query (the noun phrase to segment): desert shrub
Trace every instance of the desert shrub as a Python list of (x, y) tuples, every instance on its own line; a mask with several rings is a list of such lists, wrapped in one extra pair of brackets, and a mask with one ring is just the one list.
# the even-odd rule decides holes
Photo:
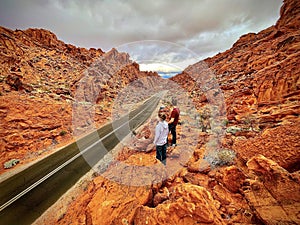
[(225, 126), (227, 126), (229, 124), (229, 120), (226, 119), (222, 121), (222, 125)]
[(13, 159), (9, 160), (9, 161), (4, 163), (4, 168), (6, 169), (11, 168), (18, 164), (20, 161), (19, 159)]
[(213, 167), (228, 165), (230, 165), (234, 164), (234, 161), (236, 157), (236, 155), (235, 151), (228, 149), (217, 149), (219, 150), (212, 151), (205, 156), (204, 159), (208, 161), (211, 165)]
[(62, 130), (59, 135), (62, 136), (66, 135), (67, 133), (67, 131), (63, 130)]
[(236, 157), (236, 153), (232, 150), (228, 149), (222, 149), (220, 150), (219, 150), (217, 155), (218, 157), (218, 159), (217, 164), (220, 165), (231, 165), (233, 164)]

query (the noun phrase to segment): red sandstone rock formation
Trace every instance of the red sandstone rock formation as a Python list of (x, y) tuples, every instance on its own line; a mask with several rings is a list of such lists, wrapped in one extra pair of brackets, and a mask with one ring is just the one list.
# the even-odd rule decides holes
[[(24, 31), (20, 30), (13, 31), (6, 28), (0, 27), (0, 103), (0, 173), (3, 172), (3, 163), (14, 158), (19, 159), (21, 164), (43, 155), (72, 140), (74, 135), (72, 127), (74, 120), (72, 122), (72, 112), (74, 112), (74, 103), (81, 100), (86, 102), (91, 101), (95, 106), (93, 118), (96, 127), (109, 119), (110, 115), (112, 100), (118, 95), (118, 91), (135, 80), (145, 77), (144, 86), (153, 85), (151, 77), (158, 77), (156, 73), (141, 72), (137, 64), (129, 60), (128, 54), (120, 53), (113, 49), (105, 54), (101, 49), (86, 49), (63, 43), (52, 33), (43, 29), (29, 29)], [(77, 88), (84, 77), (89, 80), (81, 96)], [(85, 120), (81, 124), (77, 124), (83, 133), (87, 131)], [(88, 96), (94, 96), (95, 99), (88, 99)], [(78, 114), (74, 117), (78, 116), (77, 120), (82, 119)]]
[[(300, 200), (300, 185), (299, 174), (300, 152), (299, 139), (300, 135), (299, 104), (299, 50), (300, 2), (295, 0), (285, 0), (281, 10), (281, 16), (276, 25), (255, 34), (244, 35), (227, 51), (205, 60), (189, 67), (181, 74), (171, 79), (187, 90), (201, 114), (202, 124), (206, 123), (199, 137), (199, 142), (190, 158), (184, 158), (190, 146), (178, 146), (178, 156), (168, 158), (166, 180), (162, 182), (153, 182), (160, 178), (155, 177), (147, 166), (159, 167), (160, 163), (154, 160), (154, 152), (142, 153), (134, 149), (124, 148), (117, 159), (127, 164), (118, 163), (112, 164), (105, 173), (111, 174), (108, 180), (101, 177), (96, 178), (87, 191), (76, 202), (71, 204), (66, 214), (58, 221), (54, 219), (53, 223), (65, 224), (74, 223), (95, 224), (99, 223), (112, 224), (299, 224)], [(211, 109), (207, 106), (214, 103), (213, 97), (219, 96), (213, 82), (214, 78), (222, 91), (226, 105), (226, 119), (223, 124), (227, 128), (224, 137), (220, 142), (222, 147), (233, 149), (237, 155), (234, 164), (215, 167), (203, 162), (203, 157), (206, 153), (206, 143), (210, 135), (207, 131), (211, 129), (209, 118)], [(140, 171), (149, 176), (142, 176), (144, 182), (153, 179), (152, 184), (139, 187), (114, 183), (111, 178), (115, 178), (122, 174), (121, 184), (124, 180), (135, 182), (141, 178), (135, 171)], [(187, 141), (193, 137), (181, 134), (179, 126), (179, 141)], [(153, 124), (149, 122), (150, 130), (153, 130)], [(157, 176), (162, 172), (154, 171)], [(144, 150), (148, 147), (140, 145)], [(214, 76), (209, 77), (213, 70)], [(146, 136), (151, 139), (151, 134)]]
[(257, 155), (249, 160), (247, 163), (248, 168), (252, 174), (243, 189), (245, 196), (251, 207), (255, 209), (256, 213), (264, 224), (299, 224), (300, 222), (299, 214), (300, 204), (300, 176), (299, 171), (296, 173), (290, 173), (281, 167), (276, 163), (268, 159), (261, 155)]
[[(125, 147), (111, 163), (105, 172), (95, 178), (78, 198), (70, 203), (67, 213), (56, 211), (46, 218), (47, 224), (260, 224), (299, 224), (300, 199), (299, 156), (299, 79), (300, 73), (298, 64), (299, 58), (299, 18), (300, 3), (296, 0), (286, 0), (281, 10), (281, 16), (276, 25), (256, 34), (248, 34), (243, 36), (227, 51), (205, 60), (205, 65), (200, 62), (187, 68), (182, 74), (172, 78), (189, 92), (201, 115), (204, 130), (199, 135), (193, 154), (187, 157), (195, 136), (182, 133), (179, 125), (179, 143), (190, 143), (185, 145), (178, 145), (169, 155), (166, 168), (155, 160), (155, 152), (147, 148), (153, 136), (154, 122), (150, 121), (131, 143), (132, 148)], [(232, 163), (216, 167), (203, 162), (211, 129), (209, 118), (211, 109), (207, 105), (215, 103), (213, 97), (221, 96), (214, 88), (214, 82), (204, 78), (215, 78), (224, 96), (227, 118), (223, 125), (227, 128), (224, 137), (220, 142), (222, 147), (233, 149), (238, 157)], [(32, 93), (25, 78), (19, 77), (25, 70), (16, 68), (12, 70), (15, 77), (5, 78), (2, 90), (7, 100), (0, 112), (3, 118), (10, 118), (11, 123), (7, 127), (9, 137), (9, 127), (15, 124), (17, 132), (21, 127), (32, 126), (36, 123), (29, 123), (29, 114), (22, 115), (20, 110), (16, 119), (9, 115), (10, 110), (9, 105), (20, 92), (14, 91), (15, 95), (9, 98), (11, 90), (25, 90), (19, 99), (34, 102), (37, 94), (32, 98), (27, 98), (26, 91)], [(113, 49), (106, 57), (127, 60), (126, 54), (120, 55)], [(54, 109), (67, 115), (70, 108), (61, 104)], [(137, 64), (124, 70), (137, 75)], [(90, 95), (88, 91), (79, 95), (88, 101)], [(119, 84), (116, 79), (113, 83), (120, 85), (129, 84), (126, 79)], [(81, 76), (77, 75), (72, 84), (76, 86)], [(105, 91), (112, 98), (114, 94), (108, 87)], [(16, 57), (6, 58), (9, 62), (20, 59)], [(43, 45), (52, 45), (56, 41), (46, 41)], [(197, 82), (205, 83), (205, 88), (197, 86)], [(48, 102), (39, 98), (39, 103), (47, 105)], [(43, 114), (36, 110), (37, 117), (43, 118)], [(45, 121), (39, 127), (49, 127)], [(208, 77), (213, 70), (215, 77)], [(15, 136), (17, 145), (20, 140)], [(53, 135), (55, 132), (45, 130)], [(79, 69), (84, 64), (78, 64)], [(28, 110), (33, 108), (28, 107), (23, 110)], [(124, 74), (123, 70), (117, 74)], [(46, 101), (53, 101), (48, 97)], [(190, 78), (199, 78), (195, 81)], [(108, 86), (114, 84), (104, 83)], [(55, 121), (55, 113), (52, 115)]]
[[(171, 79), (186, 88), (194, 100), (202, 115), (206, 115), (205, 110), (214, 100), (221, 101), (217, 94), (221, 91), (224, 96), (227, 118), (223, 119), (228, 128), (227, 130), (228, 136), (225, 144), (234, 149), (247, 161), (257, 153), (264, 154), (277, 162), (283, 167), (292, 171), (299, 169), (300, 155), (300, 149), (297, 139), (299, 139), (300, 89), (300, 70), (298, 65), (300, 54), (300, 36), (299, 27), (300, 11), (299, 2), (291, 0), (285, 2), (281, 9), (281, 17), (275, 25), (256, 34), (252, 33), (244, 35), (228, 50), (189, 67), (181, 74)], [(219, 85), (214, 87), (211, 94), (206, 91), (214, 78)], [(204, 84), (200, 79), (207, 79)], [(197, 81), (190, 78), (197, 78)], [(251, 139), (248, 137), (256, 137)]]

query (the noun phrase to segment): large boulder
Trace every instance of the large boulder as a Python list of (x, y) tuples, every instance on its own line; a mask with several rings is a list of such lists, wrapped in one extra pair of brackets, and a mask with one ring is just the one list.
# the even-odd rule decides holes
[(281, 167), (275, 162), (260, 155), (258, 155), (250, 159), (247, 163), (248, 168), (253, 174), (252, 178), (248, 180), (247, 185), (243, 187), (245, 196), (251, 207), (255, 210), (257, 215), (266, 225), (281, 224), (300, 224), (300, 219), (299, 215), (300, 209), (300, 172), (290, 173)]
[(158, 225), (167, 225), (172, 224), (176, 225), (201, 224), (213, 224), (215, 225), (220, 224), (225, 224), (222, 220), (220, 215), (217, 209), (217, 204), (212, 197), (210, 193), (204, 188), (196, 185), (190, 184), (180, 184), (182, 185), (175, 186), (173, 190), (171, 190), (170, 194), (169, 199), (158, 205), (154, 208), (149, 207), (145, 206), (140, 206), (136, 211), (134, 219), (134, 224), (140, 225), (145, 224)]

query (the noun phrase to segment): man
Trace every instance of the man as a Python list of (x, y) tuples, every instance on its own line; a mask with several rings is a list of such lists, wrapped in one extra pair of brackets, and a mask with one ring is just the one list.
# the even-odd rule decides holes
[(169, 131), (171, 132), (172, 136), (172, 146), (176, 146), (176, 127), (178, 123), (179, 119), (180, 111), (178, 107), (177, 109), (177, 100), (173, 99), (172, 102), (173, 107), (170, 118), (169, 123), (168, 121), (169, 127)]

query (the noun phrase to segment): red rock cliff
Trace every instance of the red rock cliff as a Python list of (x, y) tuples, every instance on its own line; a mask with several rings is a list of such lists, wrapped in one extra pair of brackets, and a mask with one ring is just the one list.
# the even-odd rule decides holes
[[(188, 224), (256, 224), (260, 225), (287, 224), (299, 224), (300, 198), (299, 153), (299, 70), (298, 66), (299, 56), (299, 14), (300, 4), (298, 0), (289, 0), (284, 2), (279, 20), (276, 25), (256, 34), (244, 35), (227, 51), (205, 60), (205, 66), (201, 61), (189, 67), (181, 74), (172, 79), (185, 88), (192, 98), (200, 113), (203, 125), (203, 129), (197, 137), (196, 151), (187, 159), (190, 146), (181, 143), (191, 143), (195, 136), (190, 133), (182, 133), (182, 125), (178, 127), (179, 145), (169, 149), (167, 165), (163, 165), (155, 159), (155, 150), (147, 147), (152, 140), (155, 121), (151, 120), (142, 130), (132, 142), (132, 149), (125, 146), (101, 177), (97, 175), (75, 201), (71, 195), (67, 212), (65, 210), (67, 202), (63, 201), (61, 207), (50, 212), (48, 217), (40, 220), (38, 224)], [(220, 142), (224, 150), (218, 152), (219, 165), (215, 167), (204, 159), (207, 140), (211, 134), (209, 115), (209, 100), (207, 95), (211, 92), (215, 97), (221, 94), (213, 90), (215, 86), (212, 81), (217, 81), (223, 94), (226, 105), (226, 119), (223, 124), (226, 133)], [(209, 78), (204, 89), (195, 83)], [(114, 50), (108, 54), (114, 59), (115, 54)], [(232, 155), (236, 156), (233, 161), (227, 161)], [(214, 77), (206, 76), (213, 71)], [(126, 55), (119, 56), (126, 61)], [(144, 183), (148, 185), (131, 185)], [(186, 117), (182, 114), (183, 122)], [(194, 77), (200, 79), (195, 81)]]
[[(140, 72), (137, 64), (129, 60), (128, 54), (120, 53), (113, 49), (105, 54), (101, 49), (88, 49), (76, 47), (58, 40), (55, 34), (43, 29), (12, 30), (0, 27), (0, 100), (0, 165), (0, 172), (3, 172), (3, 163), (12, 159), (17, 159), (24, 163), (51, 151), (71, 140), (73, 135), (72, 126), (72, 105), (78, 96), (77, 88), (83, 77), (90, 77), (89, 85), (84, 93), (85, 97), (92, 94), (97, 96), (97, 103), (94, 120), (97, 126), (109, 119), (112, 101), (117, 95), (119, 90), (131, 82), (142, 77), (159, 77), (154, 73)], [(110, 74), (111, 78), (103, 77), (112, 69), (116, 74)], [(99, 88), (99, 93), (89, 93), (87, 90), (96, 90), (91, 88)], [(92, 73), (96, 68), (98, 71), (94, 77)]]
[[(300, 2), (296, 0), (286, 0), (281, 9), (281, 16), (276, 25), (255, 34), (245, 34), (228, 50), (204, 61), (190, 66), (181, 74), (171, 79), (186, 89), (200, 113), (202, 129), (198, 139), (199, 143), (187, 163), (183, 163), (189, 150), (189, 145), (180, 145), (184, 140), (188, 142), (195, 137), (190, 133), (183, 133), (179, 126), (179, 144), (175, 149), (171, 148), (167, 160), (167, 166), (162, 168), (161, 164), (155, 161), (155, 151), (144, 152), (153, 137), (154, 121), (147, 124), (139, 135), (141, 143), (133, 149), (124, 148), (117, 159), (102, 176), (97, 176), (76, 201), (71, 203), (66, 213), (51, 214), (45, 221), (54, 224), (68, 224), (72, 223), (95, 224), (245, 224), (273, 225), (278, 224), (299, 224), (300, 198), (299, 155), (300, 151), (299, 140), (300, 135), (299, 108), (299, 40)], [(214, 168), (203, 159), (208, 147), (205, 143), (211, 134), (210, 106), (219, 97), (221, 92), (224, 96), (226, 116), (223, 125), (226, 132), (220, 143), (223, 150), (218, 152), (218, 159), (225, 164)], [(236, 156), (233, 165), (226, 164), (232, 153), (227, 149), (235, 151)], [(137, 186), (124, 184), (133, 184), (141, 182), (149, 183), (152, 185)], [(175, 169), (179, 169), (175, 174), (167, 175)], [(182, 165), (182, 169), (174, 168), (174, 165)], [(164, 176), (168, 176), (164, 181), (158, 182)], [(186, 118), (182, 114), (182, 120), (187, 123)], [(151, 131), (143, 136), (143, 131)]]
[(213, 74), (224, 96), (227, 120), (223, 122), (228, 126), (229, 137), (233, 132), (238, 138), (232, 136), (233, 140), (226, 143), (234, 143), (232, 147), (246, 160), (259, 153), (277, 161), (280, 165), (292, 171), (297, 170), (300, 161), (299, 146), (297, 139), (300, 137), (299, 122), (300, 104), (300, 68), (298, 64), (300, 56), (300, 33), (299, 29), (300, 23), (300, 1), (286, 0), (281, 8), (280, 17), (276, 24), (256, 34), (252, 33), (244, 35), (228, 50), (189, 67), (181, 74), (171, 79), (179, 83), (189, 91), (199, 109), (203, 113), (208, 104), (207, 93), (203, 92), (201, 85), (195, 85), (195, 80), (191, 79), (195, 74), (200, 79), (206, 75), (202, 65)]

